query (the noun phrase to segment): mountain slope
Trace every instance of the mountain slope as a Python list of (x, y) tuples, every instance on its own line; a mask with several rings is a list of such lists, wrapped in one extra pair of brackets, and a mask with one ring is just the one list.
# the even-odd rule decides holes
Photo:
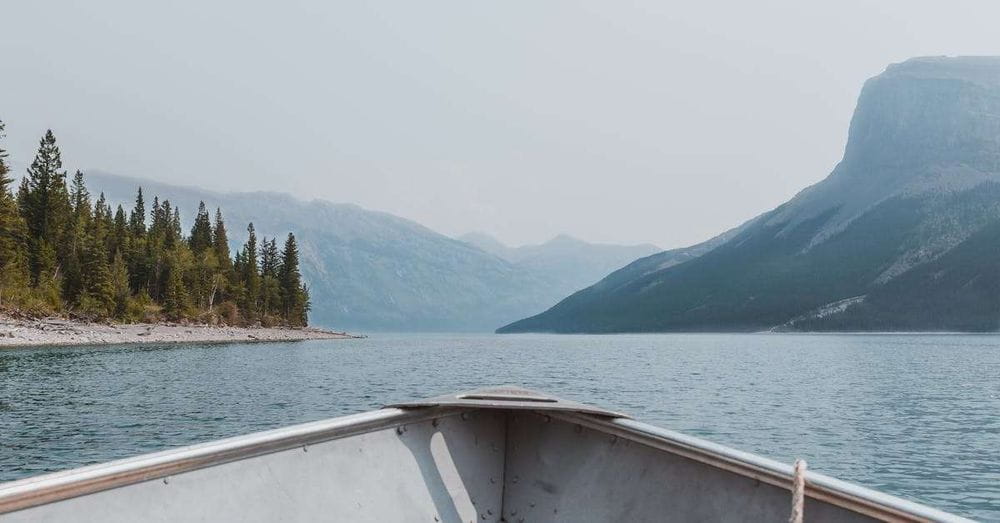
[[(552, 278), (550, 272), (511, 262), (472, 245), (442, 235), (409, 220), (347, 204), (338, 204), (317, 200), (305, 202), (285, 194), (261, 192), (247, 193), (222, 193), (91, 171), (86, 176), (93, 193), (104, 191), (109, 201), (131, 207), (138, 187), (142, 185), (149, 205), (153, 194), (170, 200), (181, 209), (182, 219), (189, 220), (200, 202), (223, 209), (233, 249), (246, 241), (246, 223), (253, 221), (259, 237), (295, 233), (299, 242), (303, 275), (310, 286), (313, 308), (310, 317), (313, 324), (356, 330), (429, 331), (488, 331), (517, 318), (544, 310), (568, 293), (588, 285), (610, 270), (604, 266), (584, 276)], [(563, 261), (571, 266), (573, 255)], [(593, 261), (581, 260), (585, 266)]]
[(469, 233), (458, 238), (498, 256), (524, 271), (543, 279), (561, 292), (549, 305), (568, 294), (593, 284), (611, 271), (622, 267), (637, 259), (662, 251), (652, 244), (630, 245), (594, 244), (566, 235), (560, 235), (542, 244), (510, 247), (483, 233)]
[(234, 249), (246, 239), (246, 223), (253, 221), (259, 236), (272, 236), (294, 231), (300, 244), (303, 275), (310, 286), (313, 308), (310, 316), (313, 324), (360, 330), (489, 330), (524, 313), (541, 310), (559, 298), (545, 282), (503, 260), (467, 244), (439, 234), (416, 223), (389, 214), (366, 210), (354, 205), (317, 201), (306, 202), (279, 193), (221, 193), (90, 171), (87, 176), (92, 192), (104, 191), (110, 201), (130, 205), (140, 184), (149, 199), (155, 194), (180, 206), (182, 217), (188, 220), (202, 200), (211, 208), (222, 207)]
[[(984, 275), (1000, 261), (997, 250), (989, 251), (978, 236), (1000, 221), (1000, 58), (922, 58), (894, 65), (864, 85), (852, 123), (844, 158), (825, 180), (801, 192), (792, 200), (752, 221), (716, 248), (690, 261), (652, 271), (617, 272), (590, 288), (570, 296), (546, 312), (505, 326), (500, 332), (544, 331), (561, 332), (620, 332), (791, 329), (936, 329), (995, 330), (997, 310), (984, 310), (983, 299), (974, 298), (972, 275)], [(958, 259), (971, 266), (959, 271), (948, 265)], [(944, 318), (968, 318), (947, 323)]]

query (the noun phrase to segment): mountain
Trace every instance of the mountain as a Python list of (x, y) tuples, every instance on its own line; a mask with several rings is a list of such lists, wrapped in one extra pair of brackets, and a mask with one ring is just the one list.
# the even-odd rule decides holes
[(479, 232), (472, 232), (459, 236), (457, 239), (474, 246), (485, 252), (489, 253), (509, 261), (512, 254), (517, 249), (504, 244), (494, 237), (488, 234)]
[(758, 217), (685, 262), (656, 268), (643, 259), (570, 296), (544, 313), (504, 326), (498, 332), (620, 332), (802, 330), (938, 330), (993, 331), (1000, 325), (1000, 127), (1000, 57), (930, 57), (894, 64), (864, 84), (850, 127), (844, 157), (828, 177), (777, 208)]
[(628, 245), (594, 244), (566, 235), (560, 235), (542, 244), (517, 247), (509, 247), (492, 237), (482, 233), (470, 233), (457, 238), (505, 260), (526, 273), (533, 274), (547, 282), (561, 292), (545, 306), (553, 304), (562, 297), (593, 284), (611, 271), (622, 267), (634, 260), (662, 251), (652, 244)]
[[(550, 272), (512, 262), (469, 243), (446, 237), (414, 222), (385, 213), (367, 210), (355, 205), (316, 200), (304, 202), (286, 194), (265, 192), (223, 193), (161, 183), (152, 180), (119, 176), (94, 170), (87, 172), (87, 183), (93, 193), (104, 192), (109, 202), (132, 207), (137, 187), (143, 187), (148, 207), (154, 194), (180, 207), (182, 218), (190, 221), (200, 201), (223, 210), (233, 250), (246, 241), (246, 224), (252, 221), (259, 236), (281, 236), (294, 231), (299, 242), (303, 275), (310, 288), (312, 303), (311, 324), (360, 331), (490, 331), (515, 319), (542, 311), (570, 292), (585, 287), (607, 272), (607, 266), (587, 257), (580, 264), (592, 268), (586, 280), (552, 277)], [(646, 254), (649, 248), (625, 248), (617, 259), (619, 267), (632, 260), (629, 253)], [(572, 254), (566, 255), (565, 264), (572, 264)], [(601, 263), (608, 260), (595, 255)], [(603, 245), (595, 249), (603, 254)]]

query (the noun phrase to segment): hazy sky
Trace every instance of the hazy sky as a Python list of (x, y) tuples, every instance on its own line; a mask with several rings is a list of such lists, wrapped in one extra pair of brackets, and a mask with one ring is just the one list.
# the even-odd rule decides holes
[(917, 55), (1000, 54), (1000, 1), (705, 1), (701, 2), (544, 0), (504, 1), (221, 1), (176, 2), (6, 0), (0, 13), (0, 106), (15, 167), (22, 172), (46, 127), (56, 130), (68, 168), (97, 168), (117, 173), (226, 190), (275, 190), (357, 204), (411, 218), (448, 235), (481, 230), (512, 244), (538, 242), (562, 232), (601, 242), (653, 242), (666, 248), (700, 241), (774, 206), (826, 175), (841, 156), (851, 113), (863, 81), (893, 63)]

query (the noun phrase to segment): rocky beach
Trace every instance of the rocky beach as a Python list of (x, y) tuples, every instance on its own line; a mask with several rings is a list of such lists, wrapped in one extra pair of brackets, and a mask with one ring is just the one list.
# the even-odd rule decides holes
[(351, 339), (359, 336), (315, 328), (243, 327), (170, 324), (116, 324), (86, 322), (57, 318), (25, 319), (0, 316), (0, 347), (89, 345), (155, 343), (218, 342), (263, 342), (296, 341), (323, 339)]

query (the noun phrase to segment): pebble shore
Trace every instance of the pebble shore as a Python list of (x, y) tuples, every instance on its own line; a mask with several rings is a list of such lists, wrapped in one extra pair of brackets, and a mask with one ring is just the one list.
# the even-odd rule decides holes
[(112, 324), (80, 322), (61, 318), (19, 319), (0, 316), (0, 347), (93, 345), (152, 343), (223, 342), (268, 342), (359, 338), (350, 334), (313, 328), (220, 327), (197, 325), (155, 324)]

